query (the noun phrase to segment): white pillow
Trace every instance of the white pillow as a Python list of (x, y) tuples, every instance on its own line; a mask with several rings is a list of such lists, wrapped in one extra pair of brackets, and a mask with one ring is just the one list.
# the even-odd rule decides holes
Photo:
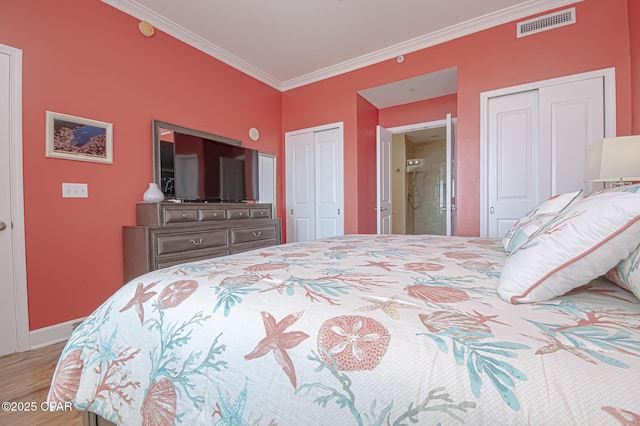
[(606, 277), (620, 286), (628, 290), (633, 292), (636, 296), (640, 298), (640, 245), (631, 254), (629, 257), (619, 262), (617, 266), (607, 273)]
[(605, 274), (621, 260), (627, 258), (640, 242), (640, 185), (632, 185), (620, 189), (599, 191), (588, 195), (568, 206), (534, 235), (514, 253), (506, 259), (501, 275), (498, 290), (500, 297), (511, 303), (523, 302), (528, 303), (548, 300), (567, 292)]
[(505, 250), (508, 254), (516, 251), (529, 240), (529, 238), (556, 216), (561, 211), (573, 202), (578, 199), (583, 190), (573, 192), (556, 195), (544, 201), (515, 223), (503, 238), (502, 243)]

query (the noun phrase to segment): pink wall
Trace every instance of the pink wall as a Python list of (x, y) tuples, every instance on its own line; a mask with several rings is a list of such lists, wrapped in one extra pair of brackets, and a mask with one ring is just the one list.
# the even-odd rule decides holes
[[(403, 79), (456, 66), (458, 70), (457, 114), (458, 120), (458, 232), (462, 235), (479, 235), (479, 185), (480, 93), (490, 90), (587, 71), (612, 67), (616, 67), (617, 134), (629, 134), (631, 130), (631, 82), (629, 32), (627, 0), (587, 0), (576, 5), (578, 23), (520, 39), (515, 38), (515, 23), (507, 24), (405, 55), (405, 61), (400, 65), (393, 59), (329, 79), (285, 92), (283, 96), (283, 130), (287, 131), (337, 121), (345, 121), (345, 168), (374, 167), (370, 159), (360, 160), (355, 149), (358, 143), (356, 123), (357, 100), (354, 94), (365, 89)], [(345, 206), (345, 232), (358, 233), (356, 200), (362, 191), (368, 194), (375, 192), (375, 182), (366, 183), (355, 180), (345, 182), (345, 200), (350, 203)]]
[[(23, 49), (23, 131), (24, 185), (29, 321), (32, 330), (85, 316), (122, 285), (122, 225), (135, 225), (135, 207), (152, 178), (151, 119), (157, 119), (242, 140), (247, 145), (282, 157), (281, 98), (280, 92), (159, 31), (150, 39), (139, 34), (137, 20), (97, 0), (3, 0), (0, 16), (0, 43)], [(114, 164), (110, 165), (46, 158), (45, 153), (45, 110), (53, 111), (114, 123)], [(89, 199), (61, 199), (61, 182), (88, 183)], [(250, 127), (257, 127), (262, 135), (258, 143), (248, 140), (247, 133)]]
[(628, 20), (629, 24), (631, 63), (632, 76), (631, 80), (632, 98), (632, 134), (636, 135), (640, 135), (640, 1), (636, 0), (627, 0), (629, 16)]
[(453, 118), (457, 117), (457, 94), (453, 94), (423, 101), (382, 109), (379, 111), (380, 125), (386, 128), (388, 128), (426, 122), (436, 121), (444, 119), (449, 112)]

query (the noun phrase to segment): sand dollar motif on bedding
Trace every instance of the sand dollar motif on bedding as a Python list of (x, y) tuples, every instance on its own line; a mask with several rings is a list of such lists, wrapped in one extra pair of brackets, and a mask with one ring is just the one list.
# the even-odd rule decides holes
[(337, 361), (337, 370), (350, 371), (372, 370), (379, 364), (386, 352), (390, 341), (390, 335), (387, 329), (379, 322), (369, 317), (346, 315), (332, 318), (324, 322), (319, 331), (317, 345), (324, 362), (332, 363), (324, 353), (328, 353)]
[(185, 300), (196, 291), (198, 285), (197, 281), (191, 280), (182, 280), (176, 281), (164, 288), (159, 297), (160, 303), (160, 307), (163, 309), (173, 308), (177, 306)]

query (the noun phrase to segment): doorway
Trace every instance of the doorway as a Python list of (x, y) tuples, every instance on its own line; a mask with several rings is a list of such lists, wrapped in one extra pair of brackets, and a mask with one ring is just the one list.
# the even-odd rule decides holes
[(392, 161), (393, 165), (392, 182), (393, 193), (392, 200), (392, 233), (399, 234), (422, 235), (428, 234), (437, 235), (446, 235), (446, 127), (438, 127), (394, 134), (392, 140)]
[[(445, 120), (416, 124), (388, 129), (386, 138), (378, 136), (379, 140), (389, 139), (391, 158), (387, 165), (381, 164), (379, 168), (391, 170), (388, 179), (391, 216), (389, 225), (379, 227), (379, 233), (387, 233), (418, 235), (455, 235), (456, 229), (455, 188), (456, 169), (455, 164), (455, 120), (448, 114)], [(387, 185), (384, 173), (379, 173), (379, 191)], [(379, 201), (378, 211), (385, 210)]]

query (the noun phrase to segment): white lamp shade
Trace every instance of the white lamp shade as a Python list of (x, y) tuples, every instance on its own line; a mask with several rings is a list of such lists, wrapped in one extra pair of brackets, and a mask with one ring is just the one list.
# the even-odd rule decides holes
[(587, 154), (585, 172), (585, 181), (591, 182), (640, 181), (640, 135), (622, 137), (608, 138), (590, 145), (587, 150)]

